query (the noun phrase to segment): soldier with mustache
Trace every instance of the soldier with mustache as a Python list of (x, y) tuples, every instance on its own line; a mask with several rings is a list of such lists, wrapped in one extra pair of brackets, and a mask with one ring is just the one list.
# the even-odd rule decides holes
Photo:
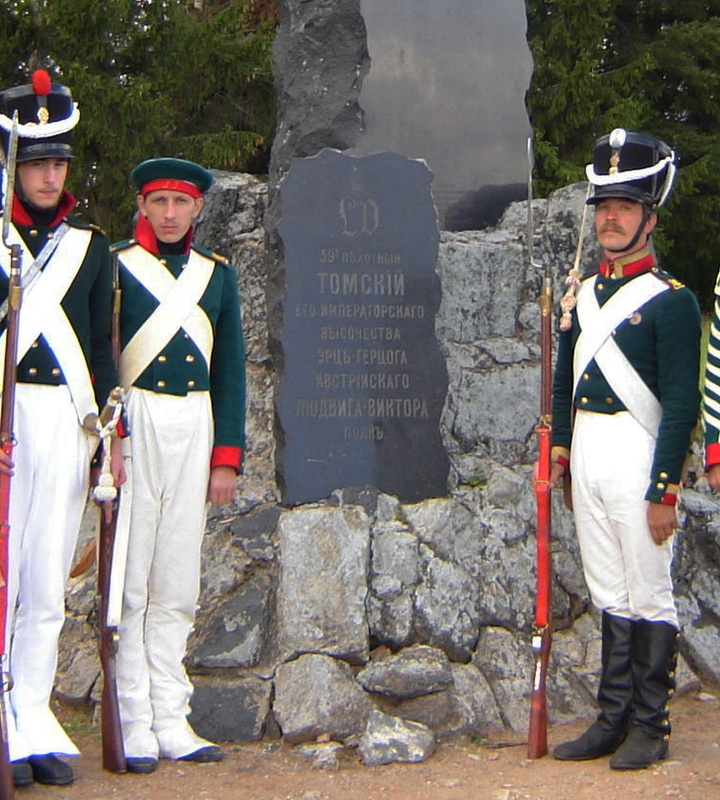
[(597, 271), (580, 281), (575, 304), (566, 311), (554, 381), (552, 481), (572, 475), (572, 503), (585, 576), (593, 603), (602, 614), (602, 669), (597, 699), (601, 710), (594, 724), (578, 739), (558, 745), (553, 754), (559, 760), (588, 760), (611, 754), (610, 767), (619, 770), (641, 769), (667, 757), (670, 726), (666, 704), (673, 691), (679, 626), (671, 579), (672, 538), (677, 525), (676, 502), (699, 403), (700, 310), (694, 294), (658, 266), (649, 240), (657, 222), (657, 211), (671, 191), (675, 173), (675, 152), (657, 138), (618, 129), (596, 141), (593, 163), (586, 170), (594, 192), (587, 202), (595, 207), (595, 231), (604, 255)]

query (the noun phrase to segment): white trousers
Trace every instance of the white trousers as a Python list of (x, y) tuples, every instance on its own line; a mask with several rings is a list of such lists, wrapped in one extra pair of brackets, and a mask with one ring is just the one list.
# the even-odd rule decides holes
[(132, 387), (127, 398), (133, 490), (130, 534), (117, 659), (117, 680), (126, 756), (180, 758), (210, 743), (196, 736), (187, 722), (192, 687), (183, 665), (186, 643), (194, 620), (199, 590), (201, 545), (205, 524), (210, 455), (213, 437), (209, 393), (192, 393), (185, 397), (157, 394)]
[(15, 472), (11, 486), (8, 587), (8, 636), (12, 635), (9, 664), (14, 684), (6, 704), (10, 758), (14, 760), (37, 754), (58, 753), (73, 756), (79, 752), (50, 710), (49, 703), (57, 665), (58, 641), (65, 617), (65, 589), (88, 491), (90, 440), (79, 425), (67, 386), (17, 384), (15, 413), (15, 436), (17, 443), (13, 453)]
[(595, 607), (614, 615), (634, 620), (665, 621), (679, 628), (671, 581), (672, 538), (659, 546), (653, 541), (647, 522), (648, 503), (644, 498), (650, 479), (655, 441), (628, 412), (609, 415), (578, 411), (575, 420), (571, 452), (572, 490), (575, 520), (586, 581)]

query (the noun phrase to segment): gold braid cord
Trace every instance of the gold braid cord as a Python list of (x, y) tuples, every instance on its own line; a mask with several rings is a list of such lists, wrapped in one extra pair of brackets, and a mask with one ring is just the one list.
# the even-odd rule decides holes
[(586, 224), (588, 208), (587, 200), (589, 198), (593, 188), (592, 184), (589, 184), (584, 205), (574, 263), (565, 280), (567, 288), (565, 293), (560, 301), (560, 306), (562, 313), (559, 325), (562, 331), (569, 331), (572, 325), (572, 311), (575, 307), (577, 300), (577, 293), (581, 280), (582, 274), (580, 268), (580, 260), (582, 251), (584, 232)]

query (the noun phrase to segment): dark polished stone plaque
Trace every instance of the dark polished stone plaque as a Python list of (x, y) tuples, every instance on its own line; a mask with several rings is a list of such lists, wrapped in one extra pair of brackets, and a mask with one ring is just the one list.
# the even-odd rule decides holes
[(284, 502), (291, 505), (320, 500), (337, 488), (371, 485), (408, 503), (447, 494), (448, 461), (438, 427), (447, 388), (447, 370), (435, 338), (435, 315), (440, 302), (440, 285), (435, 269), (439, 238), (436, 214), (430, 191), (432, 176), (425, 164), (390, 152), (357, 158), (328, 149), (314, 157), (294, 160), (281, 190), (281, 220), (278, 230), (282, 243), (285, 292), (282, 304), (283, 321), (280, 339), (283, 366), (276, 406), (279, 431), (278, 476)]

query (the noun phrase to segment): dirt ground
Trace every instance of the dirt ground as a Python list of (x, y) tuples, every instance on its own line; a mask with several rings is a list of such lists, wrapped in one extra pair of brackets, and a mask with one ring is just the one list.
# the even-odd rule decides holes
[[(164, 760), (153, 775), (115, 775), (102, 771), (99, 734), (74, 720), (66, 720), (83, 754), (73, 761), (78, 779), (72, 786), (59, 788), (35, 785), (15, 791), (17, 800), (66, 797), (75, 800), (590, 800), (666, 800), (720, 800), (720, 698), (716, 692), (676, 697), (672, 704), (673, 734), (669, 759), (652, 769), (628, 773), (609, 770), (608, 758), (582, 763), (557, 762), (549, 756), (529, 762), (522, 736), (501, 736), (481, 741), (461, 741), (440, 745), (430, 760), (420, 764), (398, 764), (369, 768), (363, 765), (355, 749), (341, 752), (339, 770), (318, 770), (289, 746), (277, 741), (224, 745), (226, 760), (219, 764), (181, 764)], [(586, 723), (552, 727), (548, 736), (551, 746), (581, 733)]]

